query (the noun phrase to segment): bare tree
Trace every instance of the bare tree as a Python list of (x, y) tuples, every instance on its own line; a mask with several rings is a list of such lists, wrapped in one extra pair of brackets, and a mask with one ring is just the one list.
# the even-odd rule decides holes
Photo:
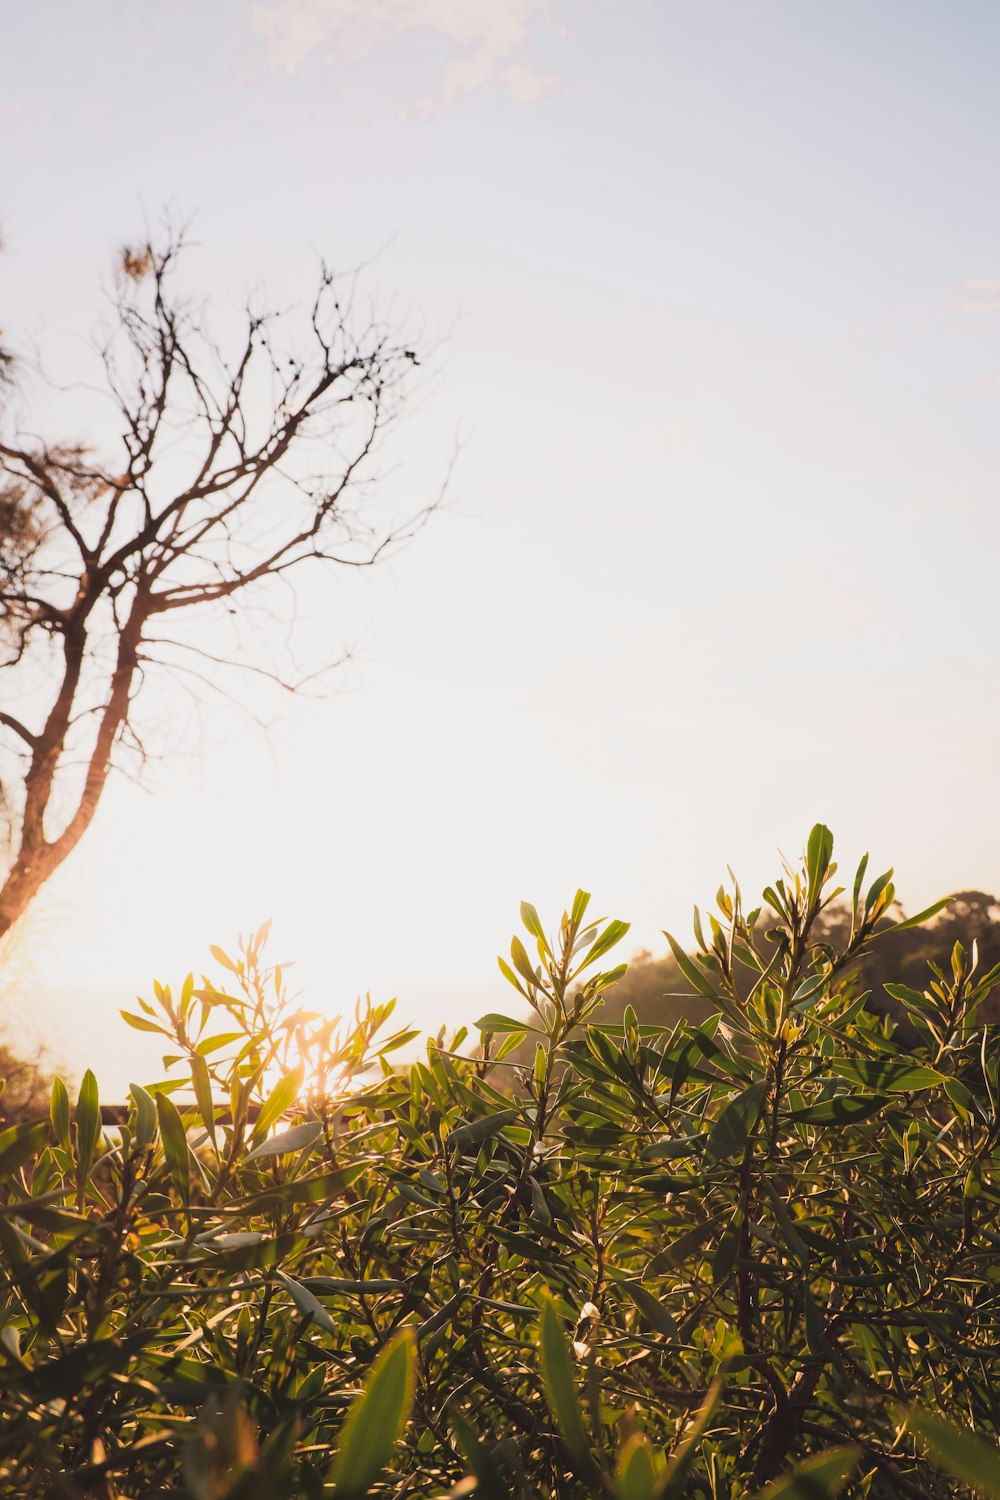
[(215, 682), (225, 666), (247, 667), (294, 691), (302, 680), (274, 668), (271, 649), (278, 616), (262, 632), (257, 610), (274, 604), (276, 587), (286, 584), (284, 622), (292, 626), (300, 577), (307, 566), (368, 567), (422, 522), (432, 505), (399, 527), (377, 517), (370, 460), (398, 411), (417, 358), (396, 333), (369, 313), (358, 319), (353, 289), (323, 269), (310, 311), (302, 316), (305, 350), (281, 349), (288, 315), (248, 308), (238, 339), (227, 354), (208, 336), (204, 314), (176, 291), (176, 266), (185, 244), (181, 234), (121, 254), (109, 328), (100, 350), (122, 450), (113, 463), (102, 462), (89, 447), (0, 432), (0, 745), (8, 764), (7, 792), (14, 805), (6, 873), (0, 886), (0, 937), (10, 929), (90, 826), (113, 766), (146, 754), (137, 707), (152, 678), (175, 680), (185, 670)]

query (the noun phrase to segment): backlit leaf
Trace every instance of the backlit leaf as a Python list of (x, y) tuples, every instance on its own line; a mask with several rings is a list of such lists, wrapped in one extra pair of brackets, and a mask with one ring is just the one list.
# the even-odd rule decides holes
[(577, 1392), (575, 1367), (552, 1300), (545, 1299), (539, 1325), (539, 1348), (544, 1387), (549, 1404), (559, 1429), (578, 1467), (585, 1472), (591, 1472), (593, 1463)]
[(767, 1088), (767, 1080), (759, 1080), (727, 1103), (711, 1129), (708, 1137), (706, 1149), (708, 1154), (719, 1161), (742, 1151), (758, 1118)]
[(415, 1343), (412, 1331), (406, 1329), (384, 1348), (372, 1367), (361, 1395), (352, 1406), (341, 1432), (333, 1475), (335, 1500), (363, 1500), (372, 1482), (388, 1462), (407, 1421), (414, 1393), (415, 1367)]
[(1000, 1500), (1000, 1449), (994, 1441), (954, 1425), (931, 1413), (919, 1409), (910, 1413), (909, 1426), (921, 1438), (944, 1469), (959, 1480), (974, 1487), (982, 1495), (994, 1500)]

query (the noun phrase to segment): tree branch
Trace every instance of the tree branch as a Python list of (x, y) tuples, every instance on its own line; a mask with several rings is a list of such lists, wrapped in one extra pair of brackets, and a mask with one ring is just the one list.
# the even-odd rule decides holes
[(22, 739), (26, 745), (33, 749), (37, 746), (37, 736), (30, 731), (21, 721), (6, 711), (0, 710), (0, 723), (10, 729)]

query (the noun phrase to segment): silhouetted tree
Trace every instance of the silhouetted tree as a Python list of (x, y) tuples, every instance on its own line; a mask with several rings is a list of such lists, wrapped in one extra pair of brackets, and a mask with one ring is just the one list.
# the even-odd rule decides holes
[(249, 308), (237, 349), (229, 356), (209, 338), (200, 311), (176, 294), (174, 276), (184, 237), (175, 236), (121, 253), (111, 330), (102, 347), (103, 368), (120, 432), (120, 451), (106, 461), (85, 446), (0, 431), (0, 746), (18, 767), (4, 778), (14, 807), (7, 872), (0, 888), (0, 937), (12, 927), (45, 882), (75, 848), (94, 817), (112, 767), (130, 755), (139, 769), (147, 756), (137, 706), (152, 678), (186, 673), (218, 682), (218, 669), (237, 665), (262, 674), (292, 692), (303, 684), (294, 667), (273, 667), (274, 625), (275, 589), (285, 584), (284, 626), (294, 627), (295, 587), (306, 566), (367, 567), (422, 522), (432, 505), (396, 529), (371, 513), (369, 463), (406, 390), (416, 357), (395, 332), (371, 317), (356, 317), (350, 289), (324, 269), (304, 326), (305, 346), (281, 347), (285, 317)]

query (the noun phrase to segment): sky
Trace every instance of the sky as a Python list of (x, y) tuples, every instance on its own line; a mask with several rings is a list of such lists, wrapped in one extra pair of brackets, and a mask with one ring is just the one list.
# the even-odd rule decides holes
[[(526, 897), (552, 922), (582, 884), (601, 911), (633, 922), (625, 947), (662, 949), (665, 926), (689, 942), (691, 904), (709, 902), (728, 864), (757, 889), (823, 819), (848, 865), (869, 849), (911, 910), (954, 888), (1000, 888), (998, 554), (1000, 407), (999, 9), (988, 0), (760, 0), (504, 0), (162, 0), (154, 7), (107, 0), (0, 1), (0, 309), (7, 338), (38, 348), (53, 379), (85, 379), (111, 256), (165, 209), (192, 222), (191, 282), (223, 321), (254, 286), (292, 301), (308, 296), (318, 253), (345, 268), (370, 259), (365, 283), (431, 353), (427, 384), (398, 435), (386, 484), (401, 504), (428, 498), (461, 443), (445, 509), (388, 565), (309, 597), (307, 629), (355, 654), (333, 696), (288, 707), (266, 735), (214, 709), (198, 750), (154, 766), (144, 787), (114, 782), (86, 839), (36, 905), (11, 961), (3, 1010), (12, 1036), (38, 1035), (70, 1073), (94, 1065), (106, 1094), (156, 1070), (156, 1049), (115, 1016), (136, 992), (212, 968), (208, 948), (273, 917), (272, 947), (315, 1008), (340, 1013), (365, 989), (426, 1029), (469, 1021), (504, 997), (497, 966)], [(85, 424), (86, 396), (58, 413)]]

